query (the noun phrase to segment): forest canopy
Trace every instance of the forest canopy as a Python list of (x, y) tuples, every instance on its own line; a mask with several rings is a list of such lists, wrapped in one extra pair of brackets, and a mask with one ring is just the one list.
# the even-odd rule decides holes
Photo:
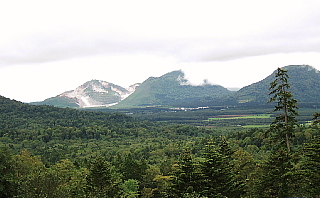
[(299, 197), (317, 197), (320, 193), (319, 153), (320, 143), (319, 113), (314, 113), (314, 124), (298, 124), (295, 119), (298, 112), (294, 95), (290, 95), (290, 77), (279, 70), (279, 75), (285, 78), (284, 82), (276, 81), (270, 85), (271, 99), (278, 116), (268, 116), (269, 127), (253, 128), (245, 128), (237, 126), (215, 126), (211, 127), (141, 120), (122, 113), (113, 113), (86, 111), (48, 106), (35, 106), (0, 97), (0, 172), (0, 197)]

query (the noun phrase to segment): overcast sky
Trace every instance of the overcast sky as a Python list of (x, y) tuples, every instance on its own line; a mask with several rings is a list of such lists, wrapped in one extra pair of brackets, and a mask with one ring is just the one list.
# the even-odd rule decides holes
[(138, 82), (142, 82), (151, 76), (157, 77), (174, 70), (182, 69), (192, 83), (199, 84), (205, 79), (212, 83), (228, 87), (242, 87), (261, 80), (271, 74), (276, 68), (288, 65), (307, 64), (320, 70), (320, 1), (274, 0), (263, 1), (233, 0), (219, 1), (211, 0), (183, 1), (167, 0), (155, 1), (150, 0), (142, 1), (137, 0), (123, 1), (73, 1), (69, 0), (59, 1), (30, 0), (17, 1), (12, 0), (0, 2), (0, 95), (25, 102), (40, 101), (76, 87), (92, 79), (104, 80), (125, 87)]

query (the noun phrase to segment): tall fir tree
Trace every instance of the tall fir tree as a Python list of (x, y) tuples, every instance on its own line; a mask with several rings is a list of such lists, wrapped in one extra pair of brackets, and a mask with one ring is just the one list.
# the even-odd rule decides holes
[(275, 76), (276, 78), (274, 81), (270, 83), (270, 88), (271, 92), (268, 94), (273, 96), (270, 99), (269, 103), (276, 102), (276, 105), (274, 111), (280, 113), (271, 124), (269, 131), (273, 135), (273, 140), (281, 145), (285, 145), (289, 153), (291, 150), (291, 141), (293, 134), (294, 129), (297, 125), (297, 121), (295, 117), (299, 113), (295, 110), (298, 109), (297, 100), (293, 98), (293, 94), (290, 91), (290, 85), (288, 81), (289, 75), (287, 74), (287, 70), (278, 68)]
[(278, 68), (275, 76), (275, 80), (270, 83), (270, 93), (271, 97), (269, 102), (277, 102), (274, 111), (280, 113), (271, 124), (268, 132), (271, 136), (273, 142), (270, 156), (267, 159), (260, 167), (260, 177), (255, 182), (255, 191), (256, 197), (287, 197), (293, 194), (292, 188), (295, 184), (294, 165), (294, 161), (291, 142), (294, 134), (294, 128), (298, 125), (295, 117), (299, 113), (295, 110), (298, 108), (297, 101), (293, 97), (293, 95), (290, 91), (290, 85), (288, 81), (289, 75), (287, 74), (287, 70)]

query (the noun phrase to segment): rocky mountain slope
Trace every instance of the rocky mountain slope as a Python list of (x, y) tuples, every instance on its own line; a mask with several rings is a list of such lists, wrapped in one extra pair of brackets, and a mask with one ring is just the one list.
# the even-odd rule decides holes
[(133, 85), (126, 89), (122, 87), (105, 81), (97, 80), (91, 80), (76, 88), (75, 90), (67, 91), (55, 97), (50, 98), (45, 100), (41, 102), (31, 103), (36, 105), (42, 104), (51, 105), (61, 107), (77, 107), (84, 108), (88, 107), (111, 106), (116, 104), (127, 97), (134, 92), (138, 84)]

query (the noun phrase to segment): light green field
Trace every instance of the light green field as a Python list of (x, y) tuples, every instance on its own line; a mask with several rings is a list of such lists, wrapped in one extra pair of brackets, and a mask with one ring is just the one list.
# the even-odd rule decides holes
[(245, 128), (266, 128), (271, 126), (269, 125), (246, 125), (241, 127)]
[(257, 119), (262, 118), (270, 118), (271, 116), (271, 114), (259, 114), (255, 115), (246, 115), (242, 116), (228, 117), (222, 117), (208, 118), (208, 120), (217, 120), (232, 119), (252, 119), (259, 118)]

